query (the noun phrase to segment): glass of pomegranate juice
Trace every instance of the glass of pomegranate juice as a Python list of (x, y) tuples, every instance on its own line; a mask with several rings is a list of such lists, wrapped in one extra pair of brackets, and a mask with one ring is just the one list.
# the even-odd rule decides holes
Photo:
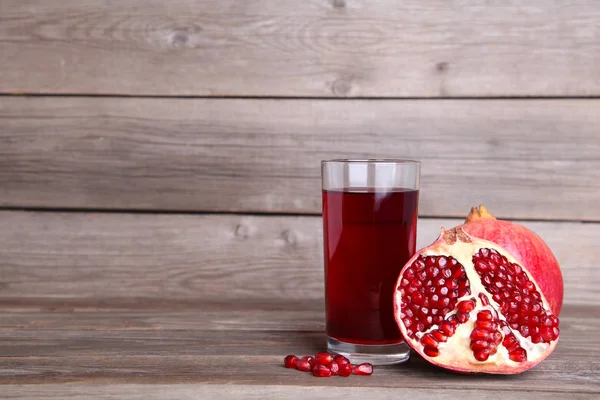
[(405, 362), (409, 357), (409, 348), (404, 342), (394, 319), (393, 304), (393, 293), (396, 280), (401, 269), (415, 252), (419, 186), (420, 163), (416, 161), (389, 159), (363, 160), (346, 159), (322, 161), (322, 192), (324, 239), (326, 311), (326, 327), (328, 339), (328, 351), (349, 357), (352, 362), (368, 362), (381, 365)]

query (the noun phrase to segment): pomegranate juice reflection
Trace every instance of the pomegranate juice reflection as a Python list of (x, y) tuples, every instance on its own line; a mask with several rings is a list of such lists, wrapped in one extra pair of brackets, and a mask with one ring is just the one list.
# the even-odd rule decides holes
[(342, 342), (358, 344), (389, 344), (402, 342), (402, 338), (393, 316), (393, 295), (394, 285), (401, 268), (415, 253), (417, 216), (418, 190), (406, 189), (392, 189), (384, 191), (377, 189), (348, 188), (341, 190), (323, 190), (323, 202), (325, 258), (326, 313), (327, 335)]

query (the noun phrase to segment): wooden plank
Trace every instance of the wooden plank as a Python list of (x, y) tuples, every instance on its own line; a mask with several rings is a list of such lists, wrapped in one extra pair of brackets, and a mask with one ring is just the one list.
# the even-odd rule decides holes
[[(408, 363), (391, 367), (377, 367), (374, 375), (368, 379), (360, 378), (321, 380), (282, 367), (282, 357), (287, 353), (309, 354), (324, 348), (325, 340), (323, 331), (249, 330), (226, 329), (222, 330), (181, 329), (176, 324), (166, 329), (146, 330), (119, 330), (105, 329), (105, 324), (90, 324), (85, 331), (78, 326), (78, 314), (74, 313), (61, 321), (68, 326), (75, 321), (71, 329), (49, 330), (33, 324), (27, 329), (0, 329), (0, 384), (94, 383), (99, 384), (137, 383), (169, 384), (188, 383), (318, 386), (345, 386), (459, 390), (474, 384), (480, 390), (504, 391), (526, 386), (531, 392), (600, 393), (600, 378), (597, 373), (600, 364), (595, 358), (600, 346), (597, 336), (582, 333), (582, 325), (589, 332), (597, 330), (600, 320), (597, 307), (569, 307), (562, 318), (560, 342), (555, 352), (545, 361), (527, 373), (507, 379), (503, 377), (461, 376), (433, 367), (415, 355)], [(264, 316), (268, 326), (277, 321), (292, 321), (294, 314)], [(230, 304), (229, 310), (236, 312), (236, 304)], [(267, 308), (271, 302), (265, 302)]]
[[(0, 384), (31, 383), (91, 382), (106, 383), (144, 382), (165, 383), (191, 382), (286, 385), (316, 385), (314, 379), (282, 367), (282, 358), (288, 353), (309, 354), (323, 348), (325, 341), (323, 332), (240, 331), (210, 332), (195, 331), (119, 332), (88, 331), (52, 332), (40, 330), (33, 332), (0, 332), (0, 347), (4, 352), (0, 362), (3, 372), (0, 378)], [(600, 365), (591, 352), (599, 350), (597, 340), (589, 336), (578, 343), (571, 343), (562, 337), (558, 348), (549, 358), (526, 374), (521, 375), (510, 381), (501, 376), (482, 379), (456, 375), (431, 366), (418, 356), (413, 356), (408, 363), (393, 367), (378, 367), (374, 376), (367, 381), (352, 382), (334, 381), (330, 385), (343, 385), (347, 383), (370, 387), (443, 388), (461, 389), (470, 381), (476, 381), (479, 389), (496, 390), (508, 390), (514, 387), (527, 387), (531, 390), (568, 392), (573, 391), (600, 392), (600, 379), (596, 373)]]
[(471, 205), (484, 203), (501, 218), (550, 219), (600, 221), (600, 197), (598, 171), (600, 167), (600, 100), (439, 100), (433, 101), (291, 100), (67, 98), (4, 98), (0, 99), (0, 206), (27, 207), (310, 213), (320, 213), (320, 160), (338, 157), (402, 157), (422, 160), (421, 216), (464, 216)]
[[(71, 308), (65, 307), (61, 310), (49, 309), (53, 299), (38, 299), (33, 305), (27, 300), (16, 299), (13, 305), (2, 304), (0, 330), (15, 331), (42, 330), (46, 331), (97, 330), (118, 332), (123, 331), (151, 331), (155, 332), (168, 330), (237, 331), (261, 331), (270, 330), (282, 332), (303, 332), (324, 331), (325, 327), (324, 307), (322, 302), (303, 303), (295, 302), (284, 303), (278, 299), (272, 302), (265, 300), (248, 307), (243, 300), (217, 305), (206, 302), (199, 303), (186, 311), (182, 311), (176, 306), (158, 311), (149, 305), (144, 309), (105, 309), (101, 310), (89, 308), (83, 309), (74, 305), (77, 301), (68, 299), (62, 301)], [(591, 331), (600, 331), (600, 316), (593, 306), (567, 304), (561, 314), (562, 337), (572, 336), (572, 341), (579, 346)], [(579, 349), (581, 356), (594, 355), (586, 350)], [(279, 309), (273, 310), (274, 303), (284, 306)], [(22, 303), (29, 304), (24, 307)]]
[[(179, 399), (189, 400), (194, 399), (263, 399), (267, 400), (276, 399), (302, 400), (307, 398), (314, 399), (322, 399), (336, 397), (352, 400), (362, 400), (366, 398), (375, 398), (385, 400), (394, 400), (398, 398), (399, 388), (326, 387), (233, 385), (189, 384), (167, 385), (139, 384), (122, 384), (106, 386), (92, 385), (61, 385), (45, 384), (28, 386), (16, 385), (7, 385), (2, 387), (6, 400), (17, 399), (29, 399), (42, 400), (59, 399), (86, 400), (90, 398), (90, 393), (99, 398), (106, 399), (132, 400)], [(466, 400), (476, 400), (495, 399), (501, 393), (475, 389), (460, 390), (438, 389), (415, 389), (401, 388), (401, 394), (412, 400), (447, 399), (460, 398)], [(553, 400), (562, 393), (552, 392), (536, 392), (520, 389), (510, 389), (510, 396), (518, 399)], [(598, 394), (570, 392), (569, 399), (596, 399)]]
[(600, 5), (592, 0), (565, 3), (560, 0), (537, 0), (526, 3), (486, 4), (476, 1), (413, 0), (400, 2), (392, 0), (373, 2), (358, 0), (277, 1), (193, 0), (108, 2), (104, 0), (68, 0), (51, 2), (39, 0), (3, 0), (0, 5), (0, 92), (231, 96), (367, 96), (371, 97), (524, 96), (587, 96), (600, 94), (600, 43), (597, 22), (600, 18)]
[[(224, 215), (192, 215), (71, 213), (0, 211), (0, 301), (53, 298), (59, 302), (64, 299), (81, 299), (96, 303), (160, 299), (180, 300), (198, 304), (202, 302), (255, 301), (317, 301), (323, 298), (321, 218), (315, 217)], [(524, 224), (540, 234), (554, 251), (562, 267), (565, 284), (565, 303), (599, 305), (597, 289), (600, 285), (600, 276), (597, 272), (597, 261), (600, 256), (598, 223), (529, 222)], [(421, 219), (418, 230), (418, 247), (430, 243), (435, 239), (441, 225), (448, 227), (457, 225), (460, 220)]]
[[(94, 355), (98, 344), (107, 341), (112, 343), (111, 347), (103, 350), (104, 355), (134, 355), (144, 347), (149, 355), (157, 355), (166, 346), (177, 346), (177, 341), (194, 341), (193, 346), (179, 350), (180, 355), (215, 355), (216, 347), (211, 341), (234, 341), (240, 338), (241, 344), (220, 349), (217, 354), (228, 355), (251, 355), (261, 340), (274, 342), (271, 354), (299, 351), (288, 347), (289, 342), (304, 342), (313, 348), (300, 349), (305, 352), (318, 351), (325, 343), (323, 338), (325, 315), (323, 306), (287, 303), (285, 308), (277, 312), (270, 311), (276, 301), (264, 300), (251, 308), (240, 306), (242, 300), (215, 308), (207, 303), (198, 304), (193, 310), (182, 312), (176, 309), (157, 311), (150, 308), (144, 310), (102, 311), (39, 312), (5, 311), (0, 312), (0, 344), (5, 343), (8, 348), (3, 350), (2, 357), (23, 357), (32, 354), (30, 345), (38, 340), (43, 335), (54, 338), (54, 343), (46, 342), (43, 348), (35, 350), (35, 356), (50, 357), (62, 345), (61, 356)], [(561, 339), (560, 347), (564, 353), (581, 360), (593, 360), (600, 349), (600, 343), (589, 333), (600, 331), (600, 313), (597, 307), (567, 304), (560, 316)], [(71, 349), (63, 343), (72, 340), (76, 340), (80, 345)], [(278, 343), (280, 335), (287, 335), (286, 343)], [(172, 335), (177, 335), (178, 340), (169, 345)], [(13, 342), (13, 336), (17, 336), (22, 340)], [(113, 343), (123, 338), (128, 339), (120, 343)], [(148, 338), (152, 338), (152, 344), (147, 343)], [(44, 303), (40, 301), (38, 307)]]

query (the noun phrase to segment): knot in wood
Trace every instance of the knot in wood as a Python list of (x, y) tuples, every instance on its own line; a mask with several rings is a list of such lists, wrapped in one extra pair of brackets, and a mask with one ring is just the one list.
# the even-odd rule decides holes
[(351, 82), (349, 80), (342, 78), (340, 78), (333, 82), (332, 89), (333, 94), (340, 96), (347, 96), (350, 92), (352, 88)]
[(242, 224), (238, 224), (236, 227), (234, 232), (235, 236), (240, 238), (244, 240), (248, 238), (249, 236), (249, 230), (247, 226)]
[(287, 246), (292, 247), (296, 247), (297, 245), (297, 239), (295, 234), (290, 230), (284, 230), (281, 234), (281, 238), (283, 239)]

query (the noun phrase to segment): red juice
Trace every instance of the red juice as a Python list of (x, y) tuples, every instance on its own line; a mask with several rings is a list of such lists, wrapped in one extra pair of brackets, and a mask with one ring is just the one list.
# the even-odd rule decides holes
[(418, 190), (406, 189), (394, 189), (383, 191), (378, 189), (349, 188), (341, 190), (323, 190), (323, 206), (327, 335), (342, 342), (361, 344), (388, 344), (401, 342), (402, 338), (393, 317), (393, 294), (395, 282), (402, 267), (415, 253), (416, 239)]

